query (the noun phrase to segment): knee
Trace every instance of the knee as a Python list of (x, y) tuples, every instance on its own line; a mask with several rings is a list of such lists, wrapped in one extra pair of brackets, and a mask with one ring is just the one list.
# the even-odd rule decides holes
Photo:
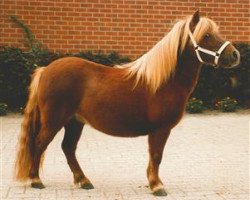
[(73, 145), (67, 142), (63, 141), (61, 145), (61, 147), (64, 153), (67, 153), (74, 152), (75, 149)]
[(162, 155), (160, 154), (155, 154), (152, 156), (152, 160), (155, 164), (160, 165), (162, 159)]

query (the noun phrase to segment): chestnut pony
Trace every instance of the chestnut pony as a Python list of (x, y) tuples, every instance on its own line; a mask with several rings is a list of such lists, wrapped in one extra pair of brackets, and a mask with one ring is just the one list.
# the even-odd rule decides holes
[(100, 131), (113, 136), (132, 137), (148, 135), (149, 155), (149, 162), (147, 170), (148, 181), (153, 194), (160, 196), (167, 195), (158, 174), (164, 147), (171, 130), (180, 120), (184, 112), (187, 101), (197, 82), (202, 62), (218, 65), (225, 68), (236, 66), (239, 62), (239, 53), (232, 44), (223, 40), (219, 35), (217, 25), (210, 19), (200, 16), (197, 10), (193, 15), (176, 23), (170, 32), (149, 51), (141, 57), (133, 62), (111, 68), (79, 58), (73, 57), (58, 59), (45, 68), (41, 67), (34, 73), (32, 82), (30, 86), (30, 93), (24, 116), (17, 155), (15, 176), (17, 180), (22, 181), (31, 180), (31, 186), (35, 188), (45, 188), (39, 176), (39, 169), (41, 165), (41, 158), (46, 148), (60, 129), (65, 127), (65, 134), (62, 143), (62, 148), (74, 177), (74, 182), (82, 188), (92, 190), (93, 186), (83, 172), (75, 156), (76, 147), (85, 122)]

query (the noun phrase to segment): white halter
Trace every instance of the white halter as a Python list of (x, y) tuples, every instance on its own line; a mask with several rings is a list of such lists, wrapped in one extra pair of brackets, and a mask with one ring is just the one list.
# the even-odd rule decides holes
[(189, 36), (194, 46), (195, 51), (198, 59), (201, 63), (205, 63), (202, 59), (200, 55), (200, 51), (207, 54), (211, 55), (215, 57), (214, 62), (215, 65), (217, 65), (219, 60), (219, 58), (224, 49), (231, 43), (229, 41), (225, 41), (224, 43), (217, 52), (212, 51), (201, 47), (197, 44), (190, 30), (189, 31)]

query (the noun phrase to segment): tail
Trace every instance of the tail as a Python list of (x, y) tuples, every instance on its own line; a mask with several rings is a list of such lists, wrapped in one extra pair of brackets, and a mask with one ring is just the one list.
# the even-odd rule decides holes
[(19, 135), (19, 144), (16, 158), (15, 167), (15, 179), (19, 181), (26, 181), (29, 179), (29, 175), (31, 167), (32, 159), (32, 153), (34, 150), (34, 143), (36, 136), (38, 133), (40, 129), (40, 119), (37, 98), (37, 91), (41, 75), (45, 67), (41, 67), (36, 70), (32, 77), (32, 81), (29, 88), (29, 98), (24, 113), (24, 118), (22, 124), (20, 137)]

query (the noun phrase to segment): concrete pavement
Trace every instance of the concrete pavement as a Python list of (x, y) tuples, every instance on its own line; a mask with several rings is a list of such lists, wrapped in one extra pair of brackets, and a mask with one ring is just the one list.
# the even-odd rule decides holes
[(69, 200), (87, 199), (96, 200), (149, 200), (153, 199), (172, 200), (249, 200), (249, 125), (250, 117), (249, 112), (232, 114), (215, 113), (192, 115), (186, 114), (182, 121), (173, 129), (165, 149), (160, 170), (160, 175), (168, 192), (168, 197), (154, 197), (147, 186), (146, 169), (148, 160), (147, 145), (147, 137), (129, 138), (119, 138), (108, 136), (97, 131), (88, 126), (84, 128), (82, 137), (78, 144), (77, 155), (80, 164), (84, 172), (94, 184), (95, 189), (87, 191), (73, 186), (73, 177), (61, 148), (61, 143), (63, 135), (63, 129), (59, 132), (46, 151), (45, 161), (41, 177), (46, 188), (42, 190), (37, 190), (13, 181), (13, 166), (17, 142), (22, 116), (11, 114), (0, 118), (1, 144), (1, 199), (16, 200), (46, 199)]

